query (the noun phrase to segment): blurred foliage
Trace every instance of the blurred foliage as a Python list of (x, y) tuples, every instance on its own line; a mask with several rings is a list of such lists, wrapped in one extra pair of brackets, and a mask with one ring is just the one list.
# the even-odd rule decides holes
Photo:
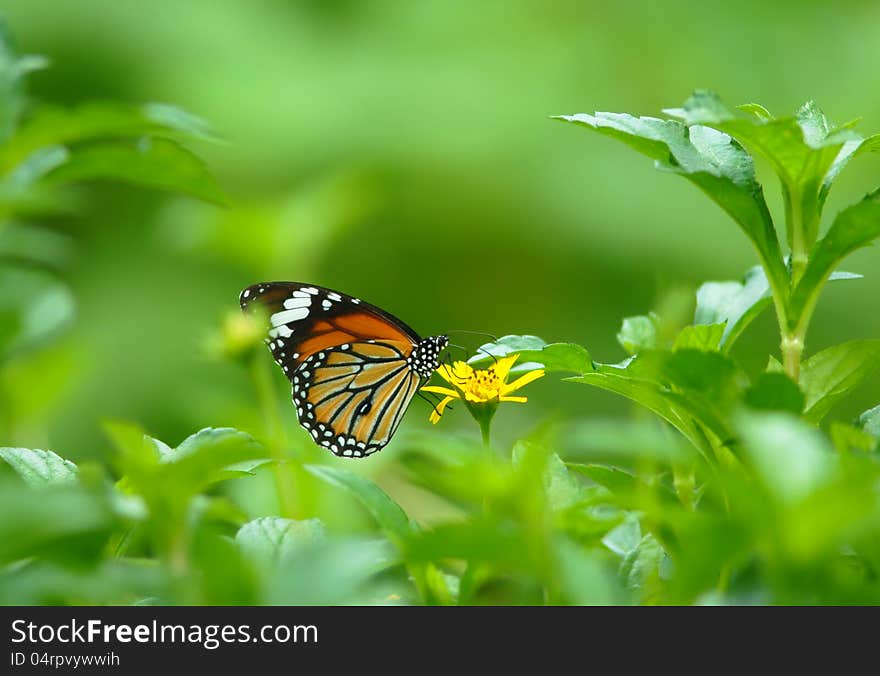
[[(862, 129), (880, 129), (880, 109), (870, 90), (877, 53), (875, 4), (768, 3), (588, 3), (189, 2), (10, 0), (0, 37), (0, 447), (0, 603), (375, 604), (880, 603), (880, 533), (877, 279), (869, 270), (877, 251), (856, 251), (876, 238), (878, 223), (876, 168), (877, 136), (861, 136), (850, 122), (835, 128), (815, 103), (786, 116), (808, 92), (837, 120), (862, 111)], [(528, 386), (529, 406), (498, 406), (488, 448), (459, 408), (429, 429), (430, 406), (416, 402), (390, 448), (362, 463), (329, 457), (297, 427), (286, 384), (260, 345), (260, 324), (237, 311), (238, 290), (260, 279), (308, 279), (379, 302), (427, 334), (457, 328), (515, 334), (466, 350), (475, 369), (518, 353), (512, 374), (543, 368), (548, 376)], [(656, 111), (696, 86), (710, 86), (734, 100), (763, 100), (734, 111), (703, 91), (663, 119), (604, 113), (567, 118), (627, 144), (700, 189), (654, 173), (614, 145), (547, 120), (554, 113), (603, 107)]]

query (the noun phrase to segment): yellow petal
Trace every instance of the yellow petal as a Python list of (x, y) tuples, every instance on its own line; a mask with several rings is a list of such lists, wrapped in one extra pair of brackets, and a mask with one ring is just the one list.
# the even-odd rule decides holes
[(449, 396), (440, 401), (435, 407), (432, 411), (429, 418), (432, 424), (437, 424), (440, 420), (446, 405), (452, 401), (453, 397)]
[(446, 364), (441, 364), (435, 372), (439, 375), (445, 380), (450, 383), (453, 383), (451, 373), (450, 367)]
[(527, 384), (536, 380), (544, 376), (545, 372), (542, 370), (536, 370), (534, 371), (530, 371), (511, 383), (503, 385), (501, 389), (502, 396), (521, 388)]
[(420, 388), (420, 391), (435, 393), (451, 397), (458, 398), (460, 397), (460, 393), (455, 390), (448, 388), (440, 386), (429, 386), (431, 385)]
[(498, 401), (504, 402), (508, 402), (523, 403), (527, 402), (527, 397), (521, 396), (501, 396)]
[(445, 364), (440, 366), (436, 371), (441, 377), (452, 385), (459, 386), (473, 375), (473, 370), (467, 363), (460, 361), (455, 361), (451, 367)]
[(520, 354), (515, 354), (498, 359), (497, 363), (493, 364), (488, 370), (494, 371), (499, 380), (503, 382), (506, 378), (513, 364), (518, 358)]
[(459, 384), (467, 381), (473, 377), (474, 373), (474, 369), (464, 361), (455, 361), (452, 366), (451, 373), (453, 380), (453, 384)]

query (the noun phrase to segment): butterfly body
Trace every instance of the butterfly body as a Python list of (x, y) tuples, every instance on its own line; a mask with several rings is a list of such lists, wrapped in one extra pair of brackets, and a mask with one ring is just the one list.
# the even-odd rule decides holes
[(293, 400), (300, 424), (318, 444), (341, 457), (364, 457), (382, 449), (392, 437), (418, 387), (439, 367), (439, 354), (449, 343), (445, 335), (434, 336), (423, 339), (399, 319), (375, 306), (337, 291), (297, 282), (267, 282), (249, 286), (239, 294), (243, 311), (262, 306), (267, 312), (270, 325), (266, 341), (276, 361), (291, 382)]

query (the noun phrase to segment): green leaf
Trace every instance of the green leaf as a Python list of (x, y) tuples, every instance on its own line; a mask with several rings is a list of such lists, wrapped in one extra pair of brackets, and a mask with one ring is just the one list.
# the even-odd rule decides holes
[(783, 373), (765, 373), (760, 374), (755, 384), (748, 389), (745, 394), (745, 402), (749, 407), (757, 410), (778, 411), (785, 411), (798, 415), (802, 413), (805, 403), (805, 397), (796, 383)]
[[(722, 352), (728, 353), (735, 342), (745, 330), (772, 302), (769, 283), (761, 266), (755, 266), (747, 271), (743, 281), (705, 282), (697, 291), (697, 302), (694, 320), (694, 325), (710, 325), (724, 323), (724, 329), (720, 342)], [(862, 275), (836, 270), (829, 276), (829, 281), (857, 279)]]
[(517, 362), (511, 370), (512, 373), (534, 370), (539, 367), (548, 373), (555, 372), (562, 372), (585, 373), (593, 370), (593, 363), (589, 352), (582, 346), (572, 343), (552, 343), (539, 350), (530, 350), (522, 351)]
[(744, 118), (738, 117), (724, 106), (716, 95), (707, 91), (696, 91), (685, 103), (683, 108), (663, 111), (684, 120), (690, 125), (707, 125), (734, 138), (753, 153), (759, 153), (768, 159), (782, 182), (787, 214), (797, 207), (804, 221), (793, 224), (803, 232), (788, 231), (789, 245), (796, 237), (801, 237), (808, 248), (815, 241), (823, 200), (821, 193), (825, 179), (834, 161), (847, 141), (861, 140), (858, 135), (847, 129), (833, 129), (818, 106), (812, 101), (806, 103), (791, 117), (769, 119), (763, 116)]
[(237, 532), (235, 538), (236, 543), (249, 554), (263, 560), (270, 561), (277, 564), (294, 555), (302, 548), (324, 543), (326, 536), (325, 528), (319, 519), (311, 519), (299, 521), (280, 517), (261, 517), (244, 524)]
[(565, 538), (558, 538), (555, 543), (555, 557), (558, 567), (558, 573), (564, 603), (589, 606), (620, 605), (628, 600), (610, 571), (596, 551), (586, 550)]
[(612, 530), (607, 533), (602, 542), (609, 550), (622, 557), (626, 557), (631, 552), (636, 549), (642, 538), (641, 530), (638, 517), (630, 513), (623, 522)]
[(698, 420), (714, 431), (719, 438), (727, 439), (728, 435), (723, 423), (713, 413), (703, 411), (701, 406), (657, 383), (629, 376), (598, 372), (567, 379), (571, 381), (594, 386), (619, 394), (647, 408), (668, 422), (693, 443), (696, 448), (703, 450), (701, 436), (693, 421)]
[(301, 549), (284, 561), (283, 565), (274, 567), (273, 574), (267, 581), (265, 603), (275, 605), (339, 605), (387, 603), (387, 593), (377, 597), (382, 588), (368, 582), (380, 572), (397, 562), (397, 558), (386, 540), (382, 539), (343, 538), (333, 537), (323, 544)]
[(802, 500), (824, 483), (828, 478), (832, 469), (830, 449), (824, 436), (818, 431), (789, 414), (776, 412), (754, 413), (739, 418), (737, 426), (743, 441), (743, 452), (770, 493), (783, 503), (793, 503)]
[(805, 312), (809, 313), (814, 306), (822, 287), (840, 261), (855, 250), (868, 245), (880, 235), (880, 189), (869, 196), (839, 213), (826, 234), (814, 247), (802, 278), (793, 291), (790, 301), (790, 324), (796, 322)]
[(460, 583), (459, 578), (453, 575), (443, 573), (436, 565), (430, 564), (425, 567), (424, 583), (430, 594), (430, 596), (438, 605), (454, 605), (459, 595)]
[(239, 476), (243, 473), (237, 470), (244, 462), (246, 467), (257, 461), (263, 461), (267, 453), (266, 449), (247, 433), (231, 428), (205, 428), (187, 438), (174, 450), (163, 443), (144, 434), (138, 427), (123, 423), (106, 423), (106, 428), (121, 451), (120, 462), (124, 475), (120, 485), (126, 488), (132, 487), (145, 495), (148, 500), (173, 501), (183, 505), (192, 496), (211, 484)]
[(628, 589), (648, 595), (658, 583), (660, 575), (660, 568), (665, 556), (663, 549), (654, 536), (649, 533), (642, 538), (637, 547), (626, 555), (621, 565), (621, 574)]
[(692, 425), (695, 421), (708, 428), (718, 437), (726, 442), (731, 436), (724, 412), (737, 401), (745, 384), (745, 378), (734, 362), (720, 353), (684, 349), (676, 352), (646, 351), (636, 357), (623, 369), (600, 367), (600, 375), (586, 374), (575, 380), (592, 383), (610, 390), (613, 385), (618, 392), (650, 408), (670, 422), (702, 450), (701, 436)]
[(683, 390), (695, 392), (708, 397), (717, 404), (727, 403), (738, 395), (742, 376), (734, 361), (720, 353), (708, 352), (692, 349), (682, 349), (672, 353), (651, 352), (633, 363), (633, 372), (638, 373), (651, 373), (660, 378)]
[(41, 57), (19, 57), (9, 27), (4, 17), (0, 15), (0, 145), (13, 135), (25, 106), (24, 79), (28, 72), (46, 66), (46, 60)]
[(407, 560), (421, 562), (433, 562), (448, 559), (459, 559), (493, 564), (503, 569), (532, 571), (534, 567), (533, 554), (530, 550), (519, 525), (509, 521), (473, 520), (468, 522), (445, 523), (413, 535), (407, 542), (406, 553)]
[[(353, 472), (326, 465), (305, 465), (306, 470), (323, 481), (349, 492), (367, 509), (393, 544), (408, 555), (412, 540), (420, 531), (416, 524), (410, 521), (403, 509), (372, 481)], [(455, 599), (455, 591), (450, 587), (449, 582), (431, 562), (423, 559), (413, 560), (408, 556), (406, 562), (407, 568), (424, 602), (432, 604), (446, 604), (453, 603)]]
[(692, 349), (709, 352), (717, 351), (720, 345), (726, 326), (723, 322), (716, 324), (702, 324), (686, 326), (680, 331), (673, 345), (673, 350)]
[(547, 462), (545, 470), (543, 483), (548, 506), (554, 511), (566, 509), (579, 501), (582, 493), (582, 483), (573, 476), (564, 462), (554, 452), (547, 457)]
[(774, 119), (774, 116), (762, 105), (755, 103), (749, 103), (737, 106), (737, 109), (752, 115), (760, 121), (768, 121)]
[(864, 429), (837, 421), (832, 421), (829, 428), (829, 433), (834, 447), (838, 452), (847, 454), (860, 453), (871, 453), (877, 448), (878, 442), (878, 437), (870, 433)]
[[(538, 336), (528, 335), (506, 335), (493, 342), (487, 343), (480, 346), (474, 356), (468, 359), (469, 364), (476, 365), (490, 362), (495, 359), (515, 353), (528, 352), (539, 352), (548, 346), (546, 342)], [(514, 366), (521, 368), (525, 361)]]
[(880, 134), (875, 134), (864, 139), (851, 139), (845, 142), (835, 159), (827, 173), (820, 192), (820, 205), (824, 205), (827, 196), (833, 182), (842, 170), (850, 160), (866, 152), (876, 152), (880, 151)]
[(636, 488), (638, 484), (638, 480), (630, 473), (618, 468), (604, 465), (594, 464), (588, 464), (572, 463), (568, 466), (582, 474), (598, 484), (605, 487), (613, 493), (620, 493), (627, 494), (633, 492)]
[(8, 188), (16, 190), (21, 190), (32, 186), (54, 169), (68, 161), (70, 154), (67, 148), (58, 145), (39, 148), (32, 153), (11, 172), (6, 179)]
[(17, 350), (30, 348), (62, 330), (73, 321), (75, 310), (74, 300), (68, 288), (52, 275), (37, 269), (0, 265), (0, 359)]
[(631, 356), (647, 349), (653, 349), (658, 347), (657, 334), (657, 317), (641, 315), (623, 319), (621, 328), (617, 335), (618, 342)]
[(186, 137), (215, 143), (222, 140), (216, 132), (207, 121), (175, 105), (158, 102), (146, 103), (142, 108), (144, 117), (158, 125), (160, 129), (173, 130), (181, 133)]
[(114, 180), (152, 188), (187, 194), (215, 204), (225, 204), (225, 196), (200, 159), (174, 141), (156, 138), (143, 138), (135, 143), (105, 143), (92, 145), (72, 152), (69, 160), (49, 173), (47, 178), (54, 183), (88, 180)]
[(311, 474), (328, 483), (344, 490), (360, 501), (390, 538), (398, 544), (407, 538), (412, 532), (412, 526), (409, 519), (401, 507), (373, 482), (366, 478), (347, 470), (324, 465), (306, 465), (305, 469)]
[[(249, 434), (233, 428), (222, 427), (220, 428), (204, 428), (186, 438), (174, 449), (168, 451), (166, 445), (155, 440), (160, 448), (162, 463), (168, 464), (199, 460), (210, 454), (213, 467), (225, 468), (236, 463), (262, 458), (259, 454), (266, 452), (262, 446)], [(226, 458), (236, 458), (228, 462)]]
[(813, 355), (802, 364), (801, 371), (800, 384), (806, 399), (804, 416), (807, 421), (818, 424), (833, 406), (870, 375), (880, 366), (880, 338), (853, 341), (833, 346)]
[(161, 471), (188, 485), (194, 486), (205, 486), (218, 481), (249, 473), (250, 469), (266, 462), (267, 450), (247, 433), (231, 428), (205, 428), (187, 438), (176, 448), (161, 454), (160, 465), (164, 466)]
[(507, 335), (494, 342), (481, 345), (474, 356), (469, 359), (468, 363), (474, 366), (488, 364), (496, 358), (518, 353), (520, 357), (511, 369), (511, 373), (519, 373), (542, 369), (548, 372), (568, 372), (581, 373), (593, 370), (592, 360), (588, 351), (582, 346), (571, 343), (560, 343), (546, 344), (540, 337), (528, 335)]
[(8, 463), (22, 478), (26, 483), (34, 487), (75, 482), (77, 475), (77, 467), (73, 462), (64, 459), (53, 452), (48, 450), (20, 448), (0, 447), (0, 457)]
[(517, 352), (536, 350), (542, 350), (547, 344), (544, 340), (537, 336), (529, 335), (506, 335), (491, 343), (486, 343), (479, 348), (478, 353), (473, 359), (479, 358), (482, 359), (488, 358), (488, 355), (480, 355), (484, 349), (491, 355), (497, 357), (505, 356), (512, 353)]
[(880, 439), (880, 405), (879, 405), (864, 412), (859, 416), (858, 423), (860, 428), (866, 432), (879, 439)]
[(43, 105), (35, 109), (21, 125), (6, 145), (0, 147), (0, 174), (8, 171), (39, 150), (49, 147), (59, 147), (74, 148), (97, 142), (159, 136), (176, 140), (186, 140), (191, 139), (216, 141), (217, 137), (203, 120), (179, 108), (165, 104), (147, 104), (141, 107), (106, 101), (89, 101), (73, 107), (63, 107)]
[(729, 135), (704, 126), (688, 127), (680, 122), (647, 117), (636, 118), (625, 114), (597, 113), (593, 115), (580, 114), (555, 118), (585, 127), (624, 142), (657, 162), (658, 167), (682, 175), (700, 188), (736, 221), (756, 248), (764, 266), (769, 271), (774, 288), (784, 289), (787, 282), (787, 273), (783, 265), (781, 252), (770, 214), (765, 202), (760, 184), (756, 180), (752, 159)]
[(769, 283), (761, 266), (757, 266), (747, 271), (743, 281), (709, 282), (705, 283), (698, 289), (694, 323), (698, 325), (712, 325), (721, 323), (725, 324), (720, 344), (727, 353), (746, 327), (771, 303)]
[(92, 563), (99, 558), (112, 529), (120, 525), (120, 520), (105, 492), (86, 487), (82, 481), (54, 483), (48, 490), (36, 490), (17, 479), (0, 479), (0, 543), (0, 562), (7, 563), (20, 560), (37, 558), (57, 560), (82, 567), (85, 562)]

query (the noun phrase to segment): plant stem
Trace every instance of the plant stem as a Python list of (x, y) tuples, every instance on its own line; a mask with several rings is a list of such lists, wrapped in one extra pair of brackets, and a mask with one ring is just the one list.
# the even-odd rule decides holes
[[(780, 350), (782, 354), (782, 365), (787, 376), (797, 383), (800, 379), (801, 365), (801, 357), (804, 351), (804, 340), (812, 311), (811, 307), (806, 309), (801, 317), (788, 317), (788, 301), (794, 289), (803, 276), (809, 262), (803, 210), (802, 197), (797, 189), (783, 181), (782, 190), (785, 206), (785, 218), (791, 249), (789, 261), (789, 283), (787, 289), (779, 289), (771, 282), (771, 290), (779, 326)], [(770, 270), (765, 270), (770, 280)]]
[[(801, 358), (803, 353), (806, 330), (809, 320), (810, 310), (804, 311), (804, 316), (792, 318), (787, 316), (787, 312), (780, 313), (780, 305), (784, 311), (788, 306), (787, 299), (802, 278), (809, 261), (801, 194), (789, 186), (783, 185), (785, 204), (785, 213), (791, 248), (790, 261), (790, 284), (786, 297), (777, 302), (781, 337), (781, 349), (784, 371), (795, 383), (799, 381)], [(797, 327), (793, 330), (789, 327), (793, 325)]]
[(298, 515), (297, 503), (292, 474), (288, 465), (288, 458), (284, 452), (286, 437), (282, 420), (277, 408), (271, 374), (267, 366), (268, 362), (259, 355), (255, 355), (251, 365), (251, 375), (264, 421), (264, 434), (273, 462), (272, 469), (279, 501), (281, 515), (292, 519)]
[(781, 345), (784, 371), (791, 379), (797, 383), (799, 379), (801, 358), (804, 347), (803, 337), (797, 333), (789, 333), (787, 332), (783, 334)]
[(808, 255), (804, 229), (805, 225), (803, 217), (800, 194), (787, 191), (789, 193), (786, 210), (787, 224), (791, 238), (791, 256), (790, 260), (791, 276), (791, 289), (795, 287), (802, 277), (808, 262)]
[(491, 418), (481, 418), (479, 422), (483, 444), (486, 449), (491, 449), (491, 439), (490, 435), (491, 427)]

